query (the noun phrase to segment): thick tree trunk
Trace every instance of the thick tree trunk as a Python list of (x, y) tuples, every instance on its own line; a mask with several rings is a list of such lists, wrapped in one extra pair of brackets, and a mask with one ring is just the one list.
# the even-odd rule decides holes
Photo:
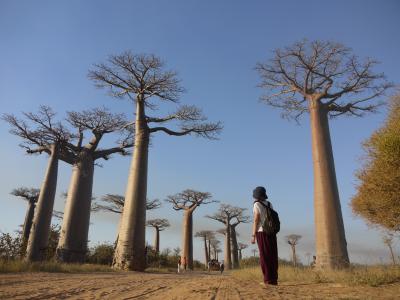
[(225, 247), (224, 260), (224, 264), (226, 269), (230, 269), (232, 268), (231, 255), (231, 227), (229, 223), (228, 224), (226, 228), (225, 239)]
[(239, 268), (239, 262), (238, 251), (238, 247), (236, 231), (236, 226), (231, 226), (231, 234), (232, 250), (231, 248), (232, 254), (232, 264), (234, 269)]
[(29, 201), (28, 204), (28, 209), (26, 214), (24, 223), (23, 228), (23, 234), (22, 232), (23, 240), (23, 244), (26, 245), (29, 239), (29, 236), (33, 221), (34, 216), (35, 204), (36, 206), (35, 202), (31, 201)]
[(157, 256), (159, 253), (160, 247), (159, 249), (160, 241), (160, 232), (156, 227), (155, 230), (155, 236), (154, 245), (154, 249), (156, 253)]
[(209, 259), (211, 259), (211, 241), (209, 238), (208, 243), (208, 249)]
[(293, 245), (291, 245), (292, 251), (292, 258), (293, 266), (296, 267), (297, 265), (297, 259), (296, 255), (295, 246)]
[(25, 257), (27, 261), (39, 261), (45, 259), (49, 240), (50, 229), (57, 183), (58, 167), (58, 148), (54, 145), (52, 148), (45, 177), (41, 187), (39, 197), (37, 202), (32, 226), (30, 231), (27, 249)]
[(184, 260), (186, 259), (188, 269), (193, 270), (193, 216), (192, 211), (188, 210), (184, 211), (183, 225), (183, 229), (182, 254)]
[(333, 154), (330, 136), (328, 118), (327, 112), (319, 100), (310, 100), (310, 110), (312, 141), (312, 152), (314, 168), (314, 205), (316, 240), (316, 264), (318, 267), (339, 268), (348, 267), (349, 261), (343, 221), (339, 196), (335, 171)]
[(204, 241), (205, 257), (205, 263), (206, 269), (209, 261), (209, 254), (207, 246), (207, 238), (208, 237), (204, 236)]
[(239, 260), (242, 260), (242, 249), (239, 249)]
[(145, 234), (146, 212), (147, 181), (148, 163), (148, 150), (150, 133), (145, 120), (144, 107), (143, 103), (137, 102), (135, 145), (128, 181), (125, 197), (125, 202), (121, 219), (121, 224), (119, 232), (118, 242), (114, 256), (113, 267), (117, 269), (126, 270), (144, 271), (146, 266), (145, 251)]
[(61, 230), (59, 242), (57, 248), (57, 260), (62, 262), (75, 263), (84, 263), (87, 250), (88, 235), (90, 220), (92, 193), (94, 169), (94, 160), (90, 153), (85, 150), (80, 155), (79, 160), (74, 164), (64, 212), (63, 222)]

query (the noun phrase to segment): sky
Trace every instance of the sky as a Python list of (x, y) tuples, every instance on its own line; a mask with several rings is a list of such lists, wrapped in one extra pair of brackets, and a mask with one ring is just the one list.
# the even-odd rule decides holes
[[(309, 117), (305, 115), (299, 125), (280, 118), (280, 112), (260, 103), (259, 77), (254, 68), (256, 63), (270, 59), (274, 49), (281, 48), (303, 39), (338, 41), (351, 48), (360, 58), (371, 57), (381, 61), (376, 72), (384, 72), (389, 80), (396, 83), (400, 82), (400, 41), (398, 37), (400, 1), (195, 1), (191, 0), (151, 1), (0, 1), (0, 113), (13, 113), (20, 115), (22, 111), (36, 111), (40, 105), (50, 105), (62, 120), (67, 112), (105, 106), (116, 112), (125, 113), (127, 118), (133, 119), (134, 106), (131, 102), (112, 98), (87, 78), (88, 71), (95, 63), (104, 62), (108, 56), (130, 50), (135, 53), (153, 53), (165, 60), (168, 69), (176, 70), (185, 90), (180, 103), (200, 106), (211, 121), (222, 121), (225, 127), (218, 141), (211, 141), (194, 137), (172, 137), (160, 134), (153, 137), (149, 157), (148, 197), (162, 200), (187, 188), (210, 192), (215, 200), (252, 210), (252, 189), (259, 185), (265, 186), (271, 201), (280, 215), (282, 229), (278, 236), (279, 257), (289, 258), (289, 248), (283, 236), (294, 233), (302, 235), (298, 248), (299, 258), (306, 262), (305, 253), (314, 253), (313, 182)], [(362, 164), (362, 142), (383, 124), (386, 114), (385, 108), (379, 113), (360, 118), (338, 118), (330, 123), (335, 163), (350, 259), (360, 263), (388, 262), (390, 254), (382, 243), (380, 232), (367, 226), (364, 221), (354, 216), (349, 205), (356, 186), (355, 172)], [(22, 224), (27, 207), (27, 203), (10, 195), (12, 189), (20, 186), (40, 187), (47, 162), (47, 156), (29, 156), (18, 146), (21, 141), (9, 133), (9, 126), (1, 121), (0, 126), (0, 231), (13, 232)], [(98, 198), (108, 193), (124, 194), (131, 157), (115, 156), (95, 169), (93, 195)], [(169, 203), (163, 203), (163, 207), (149, 213), (148, 218), (168, 218), (172, 226), (161, 233), (161, 248), (180, 246), (182, 213), (174, 211)], [(118, 216), (105, 213), (92, 214), (89, 235), (90, 245), (115, 240)], [(203, 217), (217, 210), (218, 204), (200, 206), (194, 213), (194, 231), (221, 228), (221, 224)], [(64, 203), (61, 193), (67, 191), (72, 167), (60, 162), (55, 209), (63, 211)], [(251, 232), (249, 223), (238, 226), (239, 241), (249, 243)], [(194, 238), (194, 258), (202, 260), (201, 240)], [(149, 227), (146, 232), (146, 240), (152, 244), (154, 233)], [(251, 255), (252, 246), (244, 251), (244, 256)], [(173, 111), (176, 106), (172, 104), (162, 109)], [(399, 254), (399, 241), (394, 247)], [(112, 137), (104, 142), (111, 144)]]

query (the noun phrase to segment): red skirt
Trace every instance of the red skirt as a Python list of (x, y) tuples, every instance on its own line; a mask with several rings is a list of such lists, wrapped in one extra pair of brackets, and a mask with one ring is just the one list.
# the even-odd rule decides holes
[(264, 278), (264, 283), (276, 285), (278, 278), (278, 261), (277, 240), (276, 235), (268, 235), (264, 232), (257, 232), (256, 237), (259, 250), (260, 263)]

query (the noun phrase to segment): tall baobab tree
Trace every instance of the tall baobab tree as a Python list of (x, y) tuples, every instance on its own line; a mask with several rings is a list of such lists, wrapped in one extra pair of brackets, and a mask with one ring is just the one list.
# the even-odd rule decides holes
[[(135, 104), (135, 146), (126, 190), (124, 211), (123, 211), (118, 243), (115, 253), (114, 267), (118, 269), (130, 269), (143, 272), (145, 265), (143, 258), (145, 250), (145, 207), (147, 191), (148, 150), (151, 135), (155, 133), (160, 132), (173, 136), (195, 135), (213, 140), (222, 128), (221, 123), (205, 123), (206, 118), (199, 109), (193, 106), (181, 106), (174, 113), (160, 117), (149, 116), (145, 110), (155, 111), (157, 107), (154, 101), (177, 103), (184, 89), (180, 85), (176, 72), (166, 70), (162, 61), (154, 55), (141, 54), (137, 55), (130, 52), (125, 52), (120, 55), (110, 56), (106, 64), (97, 64), (89, 73), (89, 78), (93, 80), (99, 88), (108, 88), (111, 95), (117, 98), (127, 98)], [(179, 129), (172, 129), (164, 126), (168, 122), (176, 122)]]
[(12, 114), (3, 114), (2, 119), (8, 123), (11, 127), (10, 133), (22, 138), (23, 142), (20, 146), (26, 150), (27, 154), (40, 154), (45, 153), (49, 155), (48, 165), (43, 182), (40, 189), (40, 194), (37, 203), (28, 242), (26, 253), (26, 260), (31, 261), (37, 261), (45, 259), (49, 241), (51, 221), (56, 191), (59, 159), (67, 161), (68, 152), (66, 145), (74, 139), (74, 135), (59, 121), (55, 120), (55, 113), (49, 106), (40, 106), (38, 113), (23, 113), (24, 121)]
[[(96, 108), (79, 112), (68, 112), (68, 116), (67, 120), (73, 127), (79, 129), (78, 141), (76, 145), (69, 144), (69, 161), (73, 166), (72, 174), (65, 207), (63, 220), (59, 242), (57, 249), (57, 260), (64, 262), (83, 262), (87, 251), (88, 231), (89, 230), (94, 168), (96, 161), (100, 159), (108, 160), (112, 154), (128, 155), (127, 149), (133, 147), (133, 129), (127, 127), (127, 122), (123, 114), (114, 114), (105, 108)], [(100, 148), (100, 143), (104, 136), (113, 133), (119, 133), (121, 137), (116, 141), (115, 146), (106, 149)], [(90, 138), (85, 141), (85, 133), (90, 131)]]
[(213, 232), (208, 230), (203, 230), (195, 233), (195, 237), (199, 237), (203, 239), (204, 244), (205, 258), (205, 265), (207, 268), (208, 263), (210, 260), (210, 254), (209, 247), (210, 249), (210, 244), (211, 243), (207, 244), (207, 241), (211, 242), (210, 241), (211, 236), (213, 236)]
[(285, 237), (285, 238), (287, 242), (291, 247), (292, 253), (292, 258), (293, 266), (296, 267), (297, 265), (296, 247), (296, 246), (301, 238), (303, 236), (295, 234), (292, 234)]
[(382, 104), (377, 100), (392, 84), (388, 83), (383, 74), (373, 72), (376, 61), (369, 59), (361, 61), (352, 53), (351, 49), (335, 42), (311, 41), (302, 41), (285, 48), (275, 50), (273, 58), (266, 63), (258, 63), (256, 68), (260, 74), (261, 80), (260, 87), (266, 90), (266, 94), (260, 98), (266, 104), (283, 110), (282, 117), (293, 118), (297, 121), (305, 113), (310, 113), (312, 140), (312, 152), (314, 168), (314, 208), (316, 231), (316, 242), (317, 266), (330, 268), (345, 267), (349, 265), (348, 253), (335, 170), (329, 128), (328, 117), (333, 118), (343, 115), (356, 116), (361, 116), (369, 112), (374, 112)]
[(238, 246), (239, 256), (239, 260), (243, 259), (242, 258), (242, 250), (246, 249), (247, 247), (248, 249), (248, 245), (243, 243), (240, 243), (239, 241)]
[[(156, 99), (162, 102), (170, 102), (177, 103), (183, 90), (175, 72), (164, 69), (164, 63), (157, 57), (153, 55), (135, 55), (128, 51), (120, 55), (111, 56), (106, 64), (97, 64), (89, 73), (89, 78), (95, 81), (98, 87), (109, 89), (112, 95), (118, 98), (125, 97), (135, 103), (135, 130), (136, 128), (134, 154), (132, 160), (125, 197), (125, 206), (123, 211), (118, 243), (115, 253), (114, 267), (120, 269), (130, 269), (140, 271), (144, 270), (145, 264), (143, 257), (145, 249), (145, 206), (147, 191), (148, 148), (151, 134), (158, 132), (163, 132), (171, 136), (195, 135), (213, 139), (222, 127), (220, 123), (203, 123), (206, 119), (198, 108), (191, 106), (181, 106), (175, 113), (162, 117), (152, 117), (146, 114), (147, 109), (155, 110), (157, 105), (151, 100)], [(168, 128), (162, 125), (170, 121), (178, 123), (178, 130)], [(150, 124), (156, 124), (153, 128)]]
[[(221, 242), (219, 240), (214, 237), (210, 240), (210, 243), (213, 254), (213, 259), (218, 260), (218, 252), (219, 254), (221, 250), (219, 246)], [(211, 258), (211, 255), (210, 256)]]
[(240, 224), (243, 223), (249, 223), (250, 221), (250, 217), (243, 214), (246, 209), (242, 208), (237, 210), (241, 213), (234, 217), (234, 221), (232, 222), (230, 226), (231, 232), (232, 260), (233, 268), (239, 268), (239, 255), (237, 237), (236, 227)]
[(396, 263), (395, 256), (394, 254), (392, 245), (393, 241), (393, 235), (391, 234), (387, 234), (382, 237), (382, 239), (383, 243), (388, 247), (390, 252), (393, 265), (397, 264)]
[(25, 217), (22, 234), (23, 242), (23, 247), (25, 248), (29, 238), (30, 231), (32, 226), (35, 208), (37, 202), (39, 197), (39, 194), (40, 190), (35, 188), (31, 188), (22, 187), (15, 189), (11, 192), (11, 195), (22, 198), (28, 202), (28, 208)]
[(226, 204), (221, 204), (218, 210), (215, 214), (211, 215), (207, 215), (206, 217), (217, 221), (223, 223), (225, 226), (225, 249), (224, 258), (225, 266), (228, 270), (232, 268), (231, 251), (231, 235), (232, 231), (231, 226), (231, 222), (233, 219), (242, 215), (244, 209)]
[(160, 232), (166, 229), (166, 228), (170, 226), (170, 224), (167, 219), (153, 219), (147, 221), (147, 226), (152, 227), (155, 229), (155, 232), (154, 249), (157, 256), (159, 254), (160, 246)]
[(187, 189), (179, 193), (167, 197), (166, 201), (172, 204), (174, 210), (178, 211), (182, 210), (184, 211), (182, 233), (182, 257), (186, 259), (187, 265), (190, 270), (193, 270), (193, 214), (197, 207), (201, 205), (213, 203), (218, 201), (212, 199), (212, 195), (207, 192), (202, 192), (190, 189)]

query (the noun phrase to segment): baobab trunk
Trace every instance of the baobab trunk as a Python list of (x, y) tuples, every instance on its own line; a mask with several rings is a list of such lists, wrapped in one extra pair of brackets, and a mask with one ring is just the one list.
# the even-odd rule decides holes
[(242, 249), (239, 249), (239, 260), (242, 260)]
[(343, 221), (339, 196), (335, 171), (333, 154), (329, 130), (328, 115), (327, 111), (318, 99), (312, 99), (310, 102), (310, 110), (312, 141), (312, 152), (314, 168), (314, 203), (316, 246), (316, 264), (318, 267), (339, 268), (348, 267), (349, 261)]
[(396, 263), (396, 262), (392, 246), (391, 244), (388, 244), (388, 248), (389, 248), (392, 260), (393, 265), (397, 264)]
[(125, 202), (121, 218), (121, 223), (116, 250), (114, 256), (113, 267), (117, 269), (127, 270), (144, 271), (146, 265), (145, 252), (145, 233), (146, 211), (147, 180), (148, 158), (149, 135), (150, 135), (148, 127), (145, 121), (144, 108), (144, 103), (137, 102), (135, 142), (135, 146), (128, 181), (125, 197)]
[(209, 261), (211, 258), (211, 241), (209, 238), (208, 243), (208, 249)]
[(23, 242), (25, 246), (28, 241), (30, 232), (32, 225), (34, 216), (35, 204), (36, 206), (35, 202), (31, 201), (29, 201), (28, 204), (28, 209), (26, 214), (24, 223), (23, 228)]
[(159, 253), (159, 249), (160, 237), (160, 233), (158, 229), (156, 227), (155, 232), (154, 248), (157, 256)]
[(32, 226), (30, 231), (25, 260), (29, 261), (38, 261), (43, 260), (46, 256), (49, 239), (50, 229), (57, 183), (58, 169), (58, 147), (54, 144), (51, 148), (51, 152), (45, 177), (40, 190), (38, 201), (36, 207)]
[(182, 257), (186, 260), (188, 269), (193, 270), (193, 224), (192, 211), (188, 210), (184, 210), (183, 227), (183, 236), (182, 249)]
[(291, 245), (292, 251), (292, 256), (293, 266), (296, 267), (297, 265), (297, 259), (296, 255), (295, 246), (293, 245)]
[(231, 242), (232, 250), (231, 248), (232, 256), (232, 262), (233, 268), (239, 268), (239, 263), (238, 250), (238, 246), (237, 239), (236, 230), (235, 226), (231, 226)]
[(204, 238), (204, 242), (205, 256), (205, 263), (206, 269), (209, 261), (209, 254), (207, 246), (207, 238), (205, 234)]
[(69, 189), (68, 191), (60, 237), (57, 249), (57, 260), (70, 263), (83, 263), (87, 252), (88, 234), (89, 229), (92, 193), (94, 166), (94, 161), (90, 153), (83, 151), (79, 156), (78, 162), (74, 164)]
[(224, 260), (224, 264), (226, 269), (230, 269), (232, 268), (231, 257), (231, 226), (228, 224), (226, 228), (225, 239), (225, 249)]

